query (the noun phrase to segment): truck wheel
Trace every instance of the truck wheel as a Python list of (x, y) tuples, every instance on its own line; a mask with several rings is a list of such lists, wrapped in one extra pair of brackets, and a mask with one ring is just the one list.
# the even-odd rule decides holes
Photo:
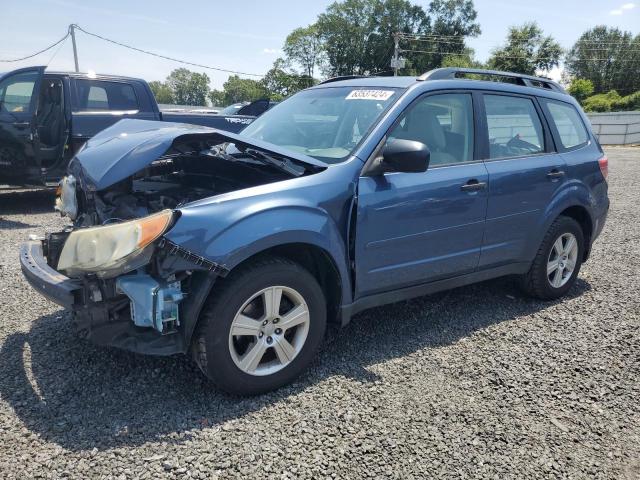
[(244, 395), (258, 394), (278, 388), (290, 382), (300, 374), (311, 362), (323, 338), (326, 325), (326, 301), (322, 290), (315, 278), (303, 267), (284, 258), (270, 257), (232, 271), (229, 276), (215, 285), (202, 313), (192, 347), (194, 358), (205, 375), (220, 388), (230, 393)]
[(561, 216), (556, 219), (547, 232), (535, 257), (529, 272), (522, 277), (522, 286), (525, 292), (534, 297), (546, 300), (559, 298), (568, 292), (574, 284), (580, 269), (584, 252), (584, 235), (581, 227), (573, 218)]

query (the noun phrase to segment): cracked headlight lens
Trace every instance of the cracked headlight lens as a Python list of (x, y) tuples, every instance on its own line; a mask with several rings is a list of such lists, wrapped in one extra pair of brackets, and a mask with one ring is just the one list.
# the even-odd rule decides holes
[(148, 262), (152, 252), (152, 243), (169, 228), (173, 217), (173, 212), (168, 209), (143, 218), (116, 224), (94, 227), (73, 231), (66, 240), (58, 261), (57, 269), (65, 271), (68, 275), (73, 276), (84, 273), (93, 273), (102, 278), (108, 278), (138, 268)]

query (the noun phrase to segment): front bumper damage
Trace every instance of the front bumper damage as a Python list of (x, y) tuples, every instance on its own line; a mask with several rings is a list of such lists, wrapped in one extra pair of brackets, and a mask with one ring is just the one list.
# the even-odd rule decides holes
[(32, 287), (47, 298), (71, 311), (76, 328), (80, 336), (100, 345), (111, 346), (139, 353), (158, 355), (168, 355), (186, 353), (202, 306), (216, 279), (228, 272), (226, 268), (202, 258), (162, 238), (156, 245), (150, 263), (142, 269), (109, 279), (102, 279), (89, 275), (78, 278), (69, 278), (50, 266), (44, 253), (47, 249), (47, 241), (28, 241), (21, 246), (20, 259), (23, 274)]

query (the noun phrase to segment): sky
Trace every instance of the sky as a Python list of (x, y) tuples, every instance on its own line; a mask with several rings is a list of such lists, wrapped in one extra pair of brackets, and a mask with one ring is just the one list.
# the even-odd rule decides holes
[[(64, 35), (69, 24), (74, 23), (91, 32), (143, 49), (197, 63), (250, 73), (263, 74), (282, 53), (281, 49), (287, 34), (295, 28), (313, 23), (333, 0), (235, 0), (231, 1), (201, 0), (107, 1), (79, 0), (0, 0), (0, 60), (11, 59), (31, 54), (53, 43)], [(564, 48), (569, 48), (583, 31), (600, 23), (636, 33), (640, 33), (640, 0), (635, 3), (624, 0), (579, 1), (545, 0), (527, 1), (505, 0), (474, 0), (482, 35), (468, 42), (479, 60), (486, 60), (492, 49), (504, 42), (508, 27), (535, 20), (546, 34), (551, 34)], [(140, 77), (150, 80), (163, 80), (179, 64), (128, 50), (78, 32), (77, 36), (80, 70)], [(48, 65), (50, 70), (74, 70), (70, 38), (62, 46), (25, 61), (13, 63), (0, 63), (0, 72), (33, 65)], [(208, 74), (212, 88), (221, 88), (229, 74), (195, 67), (186, 68)], [(413, 1), (427, 10), (429, 1)]]

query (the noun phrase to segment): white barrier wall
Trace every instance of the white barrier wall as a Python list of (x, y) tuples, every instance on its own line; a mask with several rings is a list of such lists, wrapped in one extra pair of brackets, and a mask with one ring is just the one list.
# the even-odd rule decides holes
[(631, 111), (627, 112), (587, 113), (591, 123), (594, 133), (598, 138), (599, 142), (604, 145), (625, 145), (640, 144), (640, 111)]

